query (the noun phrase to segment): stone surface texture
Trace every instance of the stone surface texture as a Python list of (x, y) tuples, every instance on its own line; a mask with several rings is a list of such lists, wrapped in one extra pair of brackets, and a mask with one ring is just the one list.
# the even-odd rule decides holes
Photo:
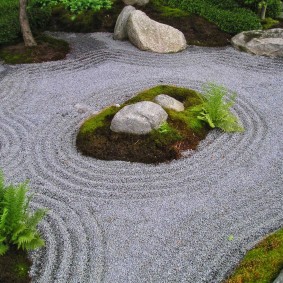
[(187, 46), (186, 40), (182, 32), (172, 27), (155, 21), (151, 19), (142, 11), (137, 10), (132, 12), (129, 17), (127, 25), (128, 35), (130, 42), (140, 49), (140, 50), (149, 51), (160, 53), (175, 53), (184, 50)]
[(146, 134), (153, 130), (158, 128), (163, 123), (168, 119), (168, 115), (163, 108), (159, 105), (155, 103), (148, 101), (143, 101), (123, 107), (119, 112), (117, 112), (112, 121), (110, 129), (115, 132), (134, 134)]
[(116, 24), (114, 29), (114, 33), (113, 38), (116, 40), (124, 40), (128, 39), (127, 26), (128, 19), (130, 15), (131, 12), (135, 10), (135, 8), (134, 7), (129, 5), (129, 6), (124, 7), (117, 19)]
[(234, 47), (242, 51), (248, 52), (257, 55), (262, 55), (272, 57), (283, 57), (283, 29), (279, 28), (267, 30), (259, 31), (261, 30), (251, 31), (245, 31), (240, 33), (232, 38), (231, 42)]
[(165, 108), (171, 109), (177, 111), (177, 112), (184, 111), (184, 104), (177, 100), (172, 97), (165, 94), (161, 94), (157, 96), (156, 96), (154, 100), (156, 103)]
[[(31, 193), (35, 193), (31, 203), (33, 208), (45, 207), (50, 210), (38, 227), (46, 243), (46, 247), (30, 254), (33, 264), (31, 272), (33, 283), (161, 283), (165, 282), (220, 283), (236, 266), (246, 252), (268, 234), (283, 226), (282, 194), (283, 180), (283, 126), (282, 113), (283, 59), (240, 53), (231, 47), (217, 48), (194, 47), (177, 54), (162, 55), (140, 51), (127, 41), (113, 41), (113, 33), (78, 34), (72, 33), (52, 33), (52, 35), (69, 41), (72, 47), (67, 59), (55, 62), (0, 67), (0, 166), (6, 177), (7, 184), (30, 180)], [(201, 91), (207, 80), (223, 85), (238, 95), (233, 110), (246, 128), (245, 133), (229, 134), (213, 130), (195, 152), (189, 152), (189, 157), (158, 165), (99, 160), (79, 154), (74, 145), (81, 121), (89, 117), (89, 113), (79, 113), (74, 106), (79, 103), (85, 104), (91, 109), (101, 109), (116, 103), (121, 104), (143, 90), (162, 84), (169, 84)], [(229, 242), (229, 235), (234, 235), (234, 240)]]
[(283, 269), (278, 276), (273, 283), (283, 283)]
[(127, 5), (134, 5), (143, 6), (149, 3), (150, 0), (121, 0)]

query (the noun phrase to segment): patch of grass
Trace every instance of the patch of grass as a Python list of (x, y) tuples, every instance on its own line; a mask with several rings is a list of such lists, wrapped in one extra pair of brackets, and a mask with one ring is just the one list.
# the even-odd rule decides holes
[(160, 85), (149, 89), (148, 89), (138, 94), (124, 103), (123, 106), (135, 103), (142, 101), (153, 101), (156, 96), (160, 94), (165, 94), (170, 96), (183, 103), (184, 103), (185, 108), (191, 106), (198, 104), (201, 102), (199, 94), (195, 91), (190, 89), (180, 87), (165, 85)]
[(275, 20), (271, 18), (267, 18), (263, 20), (262, 19), (261, 23), (263, 27), (263, 29), (269, 29), (273, 27), (274, 27), (279, 24), (279, 21), (277, 20)]
[(109, 107), (100, 112), (99, 114), (95, 115), (84, 122), (84, 123), (80, 129), (80, 134), (83, 135), (94, 132), (99, 128), (102, 127), (104, 127), (107, 121), (111, 120), (118, 111), (121, 108), (113, 106), (112, 106), (110, 107)]
[(279, 274), (283, 267), (283, 229), (280, 230), (270, 235), (257, 245), (252, 250), (248, 251), (244, 258), (234, 272), (225, 282), (226, 283), (270, 283), (274, 281)]
[(46, 61), (50, 61), (63, 59), (70, 50), (68, 43), (63, 40), (50, 37), (46, 35), (41, 35), (36, 38), (38, 45), (33, 47), (25, 47), (23, 43), (21, 43), (11, 46), (5, 46), (0, 49), (0, 59), (4, 61), (4, 63), (9, 64), (19, 64), (34, 63), (38, 63)]

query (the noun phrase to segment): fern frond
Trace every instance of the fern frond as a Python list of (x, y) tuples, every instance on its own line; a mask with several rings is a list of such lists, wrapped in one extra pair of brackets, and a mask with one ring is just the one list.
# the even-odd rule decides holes
[(4, 208), (3, 212), (0, 218), (0, 234), (3, 230), (4, 233), (6, 224), (6, 220), (8, 213), (8, 209), (6, 208)]
[(34, 239), (29, 242), (26, 243), (24, 247), (25, 250), (33, 250), (44, 246), (45, 245), (45, 241), (42, 239), (41, 238), (39, 234), (35, 234)]
[(18, 239), (13, 243), (17, 244), (18, 248), (24, 249), (25, 250), (29, 250), (33, 249), (38, 248), (44, 245), (44, 241), (41, 239), (39, 234), (37, 233), (39, 232), (30, 231), (26, 230), (25, 233), (24, 233), (18, 237)]
[(32, 215), (27, 219), (26, 224), (29, 229), (35, 229), (37, 225), (42, 219), (46, 214), (48, 210), (46, 209), (39, 209), (35, 211), (33, 215)]
[(236, 117), (230, 112), (230, 108), (234, 105), (236, 97), (236, 93), (233, 93), (230, 97), (228, 101), (225, 97), (228, 93), (226, 89), (222, 86), (217, 85), (212, 83), (207, 83), (203, 88), (203, 92), (204, 98), (201, 104), (193, 108), (192, 111), (198, 113), (197, 118), (208, 123), (211, 128), (217, 127), (227, 132), (243, 131), (244, 129), (240, 126)]
[(0, 242), (0, 256), (4, 255), (8, 250), (9, 249), (8, 245)]

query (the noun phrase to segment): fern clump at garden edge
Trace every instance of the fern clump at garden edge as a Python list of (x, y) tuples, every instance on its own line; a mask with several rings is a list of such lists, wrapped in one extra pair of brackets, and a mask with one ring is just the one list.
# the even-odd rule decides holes
[(16, 186), (11, 184), (12, 185), (5, 186), (3, 174), (0, 171), (0, 255), (4, 255), (8, 250), (10, 245), (16, 245), (18, 249), (27, 250), (32, 250), (44, 246), (44, 241), (37, 230), (37, 224), (39, 223), (46, 213), (46, 209), (38, 209), (32, 214), (29, 208), (29, 202), (31, 198), (26, 196), (29, 189), (26, 182)]

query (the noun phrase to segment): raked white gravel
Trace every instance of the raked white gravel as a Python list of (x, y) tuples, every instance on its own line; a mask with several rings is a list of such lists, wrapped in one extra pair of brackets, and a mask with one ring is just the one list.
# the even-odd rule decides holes
[[(221, 282), (234, 267), (247, 250), (269, 233), (283, 226), (283, 164), (283, 60), (254, 56), (236, 51), (232, 48), (210, 48), (190, 47), (182, 53), (163, 55), (139, 51), (127, 42), (112, 41), (112, 34), (103, 33), (89, 34), (60, 34), (56, 35), (71, 41), (72, 52), (66, 60), (39, 64), (12, 66), (0, 65), (0, 165), (9, 181), (18, 182), (30, 179), (31, 190), (36, 193), (32, 203), (33, 207), (46, 207), (51, 210), (39, 227), (46, 242), (46, 247), (30, 254), (34, 263), (32, 269), (33, 283), (93, 283), (97, 282), (118, 283)], [(243, 134), (229, 134), (213, 131), (195, 152), (188, 152), (188, 157), (167, 164), (151, 165), (114, 161), (104, 161), (82, 156), (76, 151), (75, 140), (80, 123), (92, 112), (98, 111), (109, 105), (121, 103), (141, 90), (160, 84), (173, 84), (199, 90), (206, 81), (224, 85), (230, 90), (238, 92), (238, 98), (233, 110), (247, 129)], [(90, 111), (78, 111), (78, 104), (87, 106)]]

